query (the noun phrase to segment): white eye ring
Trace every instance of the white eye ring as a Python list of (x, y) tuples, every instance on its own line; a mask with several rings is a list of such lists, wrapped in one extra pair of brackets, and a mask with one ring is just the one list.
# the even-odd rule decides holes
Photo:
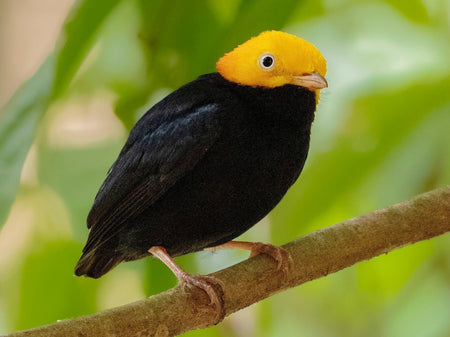
[(262, 70), (267, 71), (271, 70), (274, 68), (275, 64), (275, 56), (271, 53), (267, 52), (263, 54), (258, 58), (258, 65)]

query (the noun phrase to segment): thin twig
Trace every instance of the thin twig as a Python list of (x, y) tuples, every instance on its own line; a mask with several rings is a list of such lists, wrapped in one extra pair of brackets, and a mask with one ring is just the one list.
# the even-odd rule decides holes
[[(360, 216), (309, 234), (289, 243), (284, 246), (291, 254), (294, 264), (291, 272), (284, 282), (281, 274), (274, 272), (275, 262), (269, 257), (260, 255), (228, 268), (212, 274), (223, 282), (224, 300), (226, 316), (281, 291), (340, 270), (359, 262), (410, 244), (437, 236), (450, 231), (450, 186), (417, 196), (413, 200), (404, 202)], [(202, 291), (198, 290), (187, 292), (177, 287), (163, 293), (132, 303), (88, 316), (63, 321), (34, 329), (12, 333), (7, 337), (32, 336), (38, 337), (61, 336), (67, 337), (78, 336), (155, 336), (159, 337), (174, 336), (194, 329), (205, 328), (214, 324), (214, 311), (208, 304), (208, 299)]]

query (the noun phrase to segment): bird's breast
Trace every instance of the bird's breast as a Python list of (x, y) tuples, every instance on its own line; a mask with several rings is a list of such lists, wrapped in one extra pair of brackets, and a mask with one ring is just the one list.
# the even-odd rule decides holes
[(266, 215), (275, 207), (298, 177), (303, 167), (308, 151), (310, 130), (315, 108), (315, 99), (313, 94), (290, 88), (280, 96), (274, 91), (252, 89), (248, 92), (229, 93), (230, 99), (217, 99), (221, 107), (216, 117), (217, 125), (220, 125), (220, 136), (210, 148), (206, 149), (204, 155), (194, 168), (179, 181), (151, 208), (147, 210), (143, 216), (136, 220), (143, 224), (143, 230), (152, 232), (152, 244), (164, 245), (171, 255), (181, 255), (226, 242), (242, 234)]

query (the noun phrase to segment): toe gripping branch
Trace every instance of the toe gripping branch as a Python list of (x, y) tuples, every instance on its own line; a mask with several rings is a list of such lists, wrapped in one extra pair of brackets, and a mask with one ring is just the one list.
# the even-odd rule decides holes
[(148, 250), (151, 254), (163, 262), (174, 274), (179, 279), (179, 284), (185, 288), (190, 288), (195, 287), (204, 291), (210, 299), (210, 304), (215, 308), (216, 314), (215, 316), (216, 324), (223, 320), (225, 316), (223, 294), (224, 296), (223, 287), (223, 283), (215, 277), (207, 275), (197, 275), (189, 274), (179, 266), (176, 263), (173, 259), (167, 252), (165, 248), (160, 246), (154, 246)]
[[(179, 279), (179, 284), (185, 288), (190, 288), (195, 287), (200, 289), (206, 293), (210, 300), (210, 305), (213, 306), (216, 312), (215, 318), (216, 324), (223, 320), (225, 316), (223, 283), (217, 277), (206, 275), (196, 275), (190, 274), (177, 265), (173, 258), (169, 255), (164, 247), (158, 246), (154, 246), (147, 251), (163, 262), (174, 274)], [(287, 279), (292, 263), (292, 259), (289, 253), (284, 248), (258, 242), (230, 241), (224, 244), (207, 249), (214, 251), (220, 249), (242, 249), (251, 251), (250, 257), (260, 254), (266, 254), (270, 256), (276, 261), (277, 265), (276, 270), (282, 272), (284, 281)]]
[(293, 263), (292, 258), (287, 250), (281, 247), (275, 246), (271, 244), (267, 244), (259, 242), (233, 241), (226, 242), (227, 243), (207, 249), (214, 251), (220, 249), (241, 249), (250, 251), (250, 257), (252, 257), (261, 254), (265, 254), (270, 256), (276, 261), (277, 265), (276, 271), (281, 271), (283, 275), (283, 279), (286, 280), (288, 276)]

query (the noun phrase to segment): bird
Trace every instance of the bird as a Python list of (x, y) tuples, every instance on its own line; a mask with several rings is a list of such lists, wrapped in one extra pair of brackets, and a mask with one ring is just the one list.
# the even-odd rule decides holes
[(126, 142), (109, 171), (96, 196), (87, 218), (89, 235), (75, 270), (75, 275), (99, 278), (121, 262), (136, 260), (152, 255), (167, 265), (184, 286), (197, 287), (205, 291), (213, 305), (220, 307), (222, 302), (216, 290), (219, 281), (210, 276), (189, 274), (176, 264), (174, 257), (207, 249), (245, 249), (251, 251), (251, 256), (264, 253), (274, 257), (278, 269), (285, 273), (289, 268), (289, 255), (283, 248), (264, 243), (233, 241), (267, 215), (280, 201), (300, 175), (308, 155), (311, 129), (320, 95), (320, 90), (328, 86), (325, 76), (327, 69), (325, 58), (314, 45), (294, 35), (279, 31), (265, 31), (234, 48), (216, 62), (216, 72), (205, 74), (177, 89), (150, 108), (133, 127)]

